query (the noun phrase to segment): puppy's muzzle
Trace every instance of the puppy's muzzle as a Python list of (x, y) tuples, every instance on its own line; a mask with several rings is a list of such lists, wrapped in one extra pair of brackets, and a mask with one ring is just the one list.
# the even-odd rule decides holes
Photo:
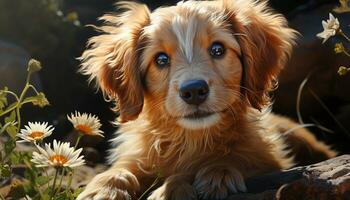
[(197, 106), (203, 103), (207, 98), (209, 94), (209, 87), (206, 81), (202, 80), (188, 80), (181, 84), (179, 92), (179, 94), (183, 101), (184, 101), (188, 104)]

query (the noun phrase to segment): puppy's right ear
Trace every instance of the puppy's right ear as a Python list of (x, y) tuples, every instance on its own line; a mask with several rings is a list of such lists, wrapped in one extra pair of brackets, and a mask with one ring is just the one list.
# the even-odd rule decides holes
[(118, 101), (120, 117), (119, 115), (119, 121), (124, 122), (137, 118), (143, 107), (143, 88), (141, 83), (139, 65), (140, 44), (142, 32), (142, 28), (149, 23), (149, 18), (150, 12), (146, 5), (132, 2), (121, 2), (116, 5), (125, 11), (121, 14), (107, 14), (99, 19), (104, 21), (104, 25), (100, 27), (95, 28), (103, 34), (91, 38), (88, 43), (88, 48), (80, 58), (82, 62), (80, 70), (81, 73), (90, 77), (88, 81), (96, 81), (96, 85), (103, 91), (104, 95), (110, 99)]
[(288, 27), (287, 20), (281, 15), (276, 13), (268, 7), (268, 2), (264, 0), (260, 1), (252, 0), (222, 0), (222, 7), (233, 29), (233, 34), (237, 34), (237, 39), (242, 51), (242, 58), (245, 72), (242, 82), (244, 89), (243, 94), (246, 98), (252, 107), (260, 110), (270, 104), (270, 99), (269, 92), (273, 90), (276, 86), (277, 76), (283, 68), (291, 54), (298, 33), (294, 30)]

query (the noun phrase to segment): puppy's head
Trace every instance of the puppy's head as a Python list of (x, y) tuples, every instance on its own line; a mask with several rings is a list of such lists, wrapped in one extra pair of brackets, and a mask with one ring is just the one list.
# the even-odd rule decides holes
[(281, 15), (275, 14), (267, 8), (266, 3), (258, 3), (252, 0), (219, 0), (217, 1), (192, 1), (180, 2), (175, 6), (160, 8), (151, 13), (145, 5), (134, 3), (122, 3), (122, 8), (127, 10), (119, 15), (105, 15), (102, 19), (106, 22), (105, 26), (98, 28), (104, 34), (91, 38), (90, 43), (90, 48), (84, 52), (83, 57), (82, 72), (90, 76), (91, 80), (96, 79), (98, 84), (106, 94), (112, 98), (118, 98), (121, 121), (133, 120), (142, 112), (151, 119), (162, 119), (177, 126), (187, 129), (202, 129), (214, 127), (225, 119), (231, 118), (249, 106), (259, 110), (269, 103), (268, 92), (273, 88), (276, 77), (282, 68), (291, 51), (296, 32), (287, 27), (286, 21)]

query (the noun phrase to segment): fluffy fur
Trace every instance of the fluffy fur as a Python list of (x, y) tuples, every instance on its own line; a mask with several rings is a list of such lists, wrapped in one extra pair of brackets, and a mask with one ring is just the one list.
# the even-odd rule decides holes
[[(299, 125), (282, 117), (274, 115), (266, 111), (270, 103), (269, 92), (274, 89), (277, 76), (290, 55), (297, 33), (288, 27), (285, 18), (267, 7), (267, 3), (250, 0), (219, 0), (215, 1), (192, 1), (180, 2), (174, 6), (158, 8), (152, 14), (145, 5), (131, 2), (118, 3), (122, 14), (110, 14), (103, 16), (104, 26), (96, 28), (103, 33), (90, 39), (88, 48), (81, 57), (82, 63), (81, 72), (89, 76), (91, 81), (95, 80), (106, 96), (118, 101), (119, 115), (118, 122), (120, 128), (113, 142), (114, 146), (109, 158), (113, 166), (107, 171), (95, 177), (78, 199), (134, 199), (148, 188), (160, 172), (163, 184), (150, 194), (148, 200), (173, 199), (177, 200), (196, 199), (225, 199), (229, 194), (246, 191), (244, 180), (249, 177), (275, 170), (285, 169), (294, 165), (293, 156), (287, 149), (288, 141), (297, 146), (300, 140), (310, 149), (326, 158), (336, 155), (326, 145), (318, 143), (310, 133), (303, 129), (297, 129), (285, 136), (281, 133)], [(179, 96), (179, 88), (184, 81), (200, 78), (208, 83), (210, 90), (207, 100), (199, 106), (188, 105)], [(221, 42), (226, 49), (224, 57), (218, 59), (210, 57), (208, 50), (213, 42)], [(169, 55), (171, 63), (166, 69), (155, 66), (155, 57), (161, 51)], [(189, 118), (187, 116), (199, 111), (211, 114), (207, 117)], [(290, 147), (297, 158), (302, 149)]]

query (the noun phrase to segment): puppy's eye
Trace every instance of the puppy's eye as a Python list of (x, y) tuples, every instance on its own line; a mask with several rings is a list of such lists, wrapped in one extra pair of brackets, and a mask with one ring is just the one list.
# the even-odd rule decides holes
[(225, 51), (225, 49), (222, 43), (218, 42), (214, 42), (211, 46), (209, 50), (210, 55), (214, 58), (220, 58), (224, 55)]
[(161, 52), (162, 53), (158, 53), (155, 58), (155, 62), (158, 67), (162, 68), (166, 67), (170, 65), (170, 60), (169, 56), (165, 53)]

